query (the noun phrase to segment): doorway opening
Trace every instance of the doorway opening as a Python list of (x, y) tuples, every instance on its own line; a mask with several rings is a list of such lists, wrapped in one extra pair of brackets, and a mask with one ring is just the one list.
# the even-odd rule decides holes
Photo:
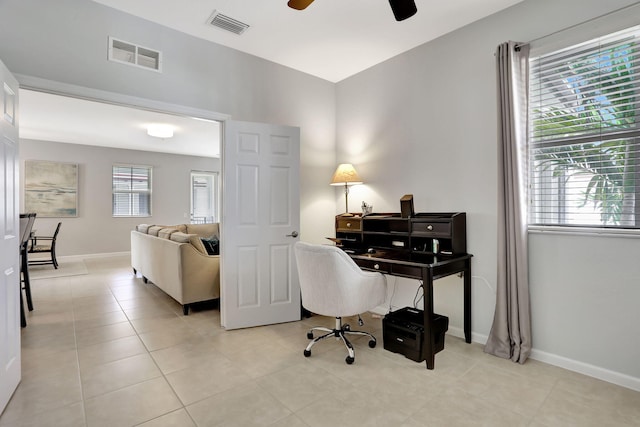
[(216, 172), (196, 171), (192, 171), (190, 180), (191, 186), (191, 199), (190, 222), (194, 224), (214, 223), (219, 222), (219, 174)]

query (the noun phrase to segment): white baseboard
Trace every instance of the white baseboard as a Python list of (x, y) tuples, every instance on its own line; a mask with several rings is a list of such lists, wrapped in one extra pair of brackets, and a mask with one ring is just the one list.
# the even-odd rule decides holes
[[(624, 374), (575, 360), (538, 350), (533, 349), (529, 357), (532, 359), (595, 378), (640, 392), (640, 379)], [(464, 339), (464, 333), (462, 328), (450, 326), (447, 334)], [(487, 343), (488, 336), (476, 333), (472, 333), (472, 341), (483, 345)]]
[[(465, 338), (463, 329), (458, 327), (449, 326), (447, 331), (446, 334), (452, 336), (463, 339)], [(473, 334), (472, 337), (472, 341), (476, 341), (473, 338)]]
[[(453, 326), (449, 326), (447, 333), (449, 335), (454, 336), (458, 338), (465, 339), (464, 331), (463, 328)], [(488, 336), (472, 332), (472, 342), (477, 343), (483, 345), (487, 342)]]
[(130, 252), (129, 251), (125, 252), (103, 253), (88, 254), (76, 255), (58, 256), (55, 258), (59, 261), (69, 260), (70, 261), (77, 260), (90, 259), (103, 258), (121, 256), (130, 256)]
[(631, 377), (631, 376), (582, 362), (538, 350), (532, 349), (530, 357), (533, 359), (592, 377), (624, 387), (640, 392), (640, 378)]

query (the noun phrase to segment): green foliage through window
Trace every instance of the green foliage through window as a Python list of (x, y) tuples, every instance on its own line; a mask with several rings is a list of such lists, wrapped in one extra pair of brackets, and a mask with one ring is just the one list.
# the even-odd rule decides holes
[(529, 149), (530, 171), (530, 224), (599, 227), (640, 228), (640, 102), (640, 51), (637, 46), (640, 29), (635, 28), (531, 60), (530, 79), (530, 130)]

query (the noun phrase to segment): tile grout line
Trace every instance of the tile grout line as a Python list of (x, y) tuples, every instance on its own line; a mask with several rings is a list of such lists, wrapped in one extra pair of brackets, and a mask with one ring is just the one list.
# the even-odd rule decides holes
[[(85, 403), (84, 392), (84, 387), (83, 385), (79, 359), (79, 353), (76, 324), (76, 311), (75, 307), (73, 303), (74, 298), (73, 291), (70, 287), (70, 300), (72, 311), (72, 319), (74, 339), (75, 350), (77, 371), (78, 379), (80, 387), (80, 393), (83, 411), (83, 415), (84, 425), (88, 427), (87, 412)], [(89, 267), (85, 265), (90, 276)]]

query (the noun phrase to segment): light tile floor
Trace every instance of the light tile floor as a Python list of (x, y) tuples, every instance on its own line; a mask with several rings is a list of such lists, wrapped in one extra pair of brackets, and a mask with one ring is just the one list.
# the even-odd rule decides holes
[(0, 419), (0, 426), (271, 426), (282, 427), (315, 426), (550, 426), (640, 426), (640, 393), (531, 360), (523, 366), (484, 354), (480, 345), (467, 345), (460, 339), (447, 335), (445, 350), (436, 356), (436, 369), (428, 372), (423, 365), (382, 349), (381, 319), (365, 316), (365, 328), (379, 337), (379, 346), (370, 350), (365, 339), (354, 340), (356, 363), (349, 366), (344, 361), (346, 353), (341, 343), (330, 339), (314, 347), (312, 358), (303, 357), (307, 329), (320, 323), (332, 327), (334, 320), (317, 316), (297, 322), (228, 332), (220, 328), (219, 310), (213, 306), (196, 309), (188, 316), (182, 316), (181, 307), (150, 283), (145, 285), (140, 277), (134, 277), (126, 257), (87, 259), (88, 275), (32, 281), (35, 310), (28, 315), (28, 326), (22, 332), (23, 380)]

